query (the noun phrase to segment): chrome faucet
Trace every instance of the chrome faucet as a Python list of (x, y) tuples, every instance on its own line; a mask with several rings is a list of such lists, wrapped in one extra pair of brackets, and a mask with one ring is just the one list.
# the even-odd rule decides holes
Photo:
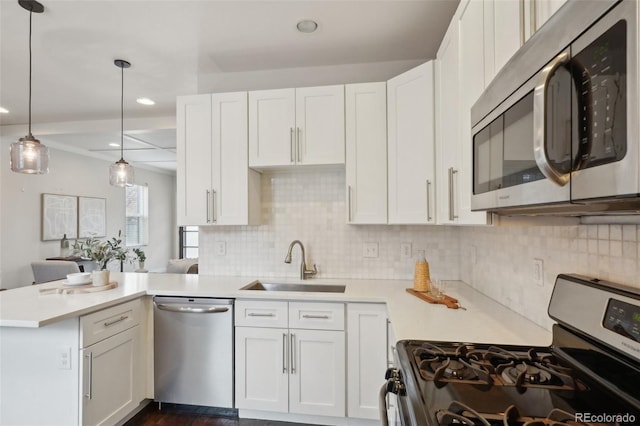
[(291, 263), (292, 259), (291, 256), (293, 247), (297, 244), (300, 246), (302, 256), (300, 268), (300, 279), (303, 280), (307, 279), (310, 276), (316, 275), (318, 271), (317, 270), (316, 264), (313, 265), (313, 269), (307, 269), (306, 263), (306, 259), (305, 250), (302, 242), (298, 240), (291, 241), (288, 251), (284, 261), (286, 263)]

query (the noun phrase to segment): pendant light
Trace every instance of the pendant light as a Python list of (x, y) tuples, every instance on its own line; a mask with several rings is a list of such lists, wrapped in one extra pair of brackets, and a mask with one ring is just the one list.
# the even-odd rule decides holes
[(18, 173), (35, 174), (46, 174), (49, 170), (48, 166), (49, 158), (48, 148), (32, 135), (31, 130), (31, 113), (32, 57), (32, 13), (42, 13), (45, 7), (40, 3), (34, 0), (18, 0), (19, 5), (30, 12), (29, 22), (29, 95), (28, 106), (29, 110), (28, 121), (28, 135), (11, 144), (10, 149), (10, 160), (11, 170)]
[(121, 158), (115, 163), (110, 166), (109, 181), (111, 185), (121, 187), (128, 187), (133, 185), (134, 175), (134, 168), (127, 162), (123, 159), (124, 143), (124, 128), (123, 124), (124, 118), (124, 69), (132, 66), (129, 62), (119, 59), (115, 59), (114, 64), (121, 69), (121, 141), (120, 145), (121, 149)]

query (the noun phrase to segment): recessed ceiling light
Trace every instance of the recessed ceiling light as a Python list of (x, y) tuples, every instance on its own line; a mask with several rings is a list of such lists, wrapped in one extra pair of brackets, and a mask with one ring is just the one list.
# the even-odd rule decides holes
[(148, 98), (139, 98), (135, 101), (137, 101), (137, 103), (144, 105), (154, 105), (155, 103), (154, 101)]
[(9, 113), (9, 110), (5, 109), (7, 108), (0, 107), (0, 113), (5, 113), (3, 114)]
[(318, 26), (317, 22), (316, 22), (312, 20), (302, 20), (297, 23), (297, 28), (299, 32), (306, 33), (311, 33), (317, 30)]
[(109, 146), (114, 147), (120, 147), (120, 144), (116, 143), (109, 143)]

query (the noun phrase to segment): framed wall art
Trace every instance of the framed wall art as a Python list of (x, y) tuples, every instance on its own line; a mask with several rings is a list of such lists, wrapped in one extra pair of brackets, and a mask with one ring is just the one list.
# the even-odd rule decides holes
[(96, 237), (106, 237), (106, 198), (84, 197), (80, 196), (78, 199), (79, 216), (78, 229), (79, 238)]
[(41, 228), (43, 241), (56, 240), (61, 240), (66, 233), (67, 238), (77, 238), (78, 225), (78, 197), (74, 196), (42, 193), (42, 223)]

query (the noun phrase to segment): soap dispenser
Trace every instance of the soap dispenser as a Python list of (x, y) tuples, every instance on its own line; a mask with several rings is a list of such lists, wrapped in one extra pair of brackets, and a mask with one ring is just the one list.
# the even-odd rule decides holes
[(419, 251), (418, 259), (415, 265), (414, 282), (414, 290), (422, 292), (428, 292), (430, 289), (430, 276), (429, 265), (426, 260), (424, 251)]

